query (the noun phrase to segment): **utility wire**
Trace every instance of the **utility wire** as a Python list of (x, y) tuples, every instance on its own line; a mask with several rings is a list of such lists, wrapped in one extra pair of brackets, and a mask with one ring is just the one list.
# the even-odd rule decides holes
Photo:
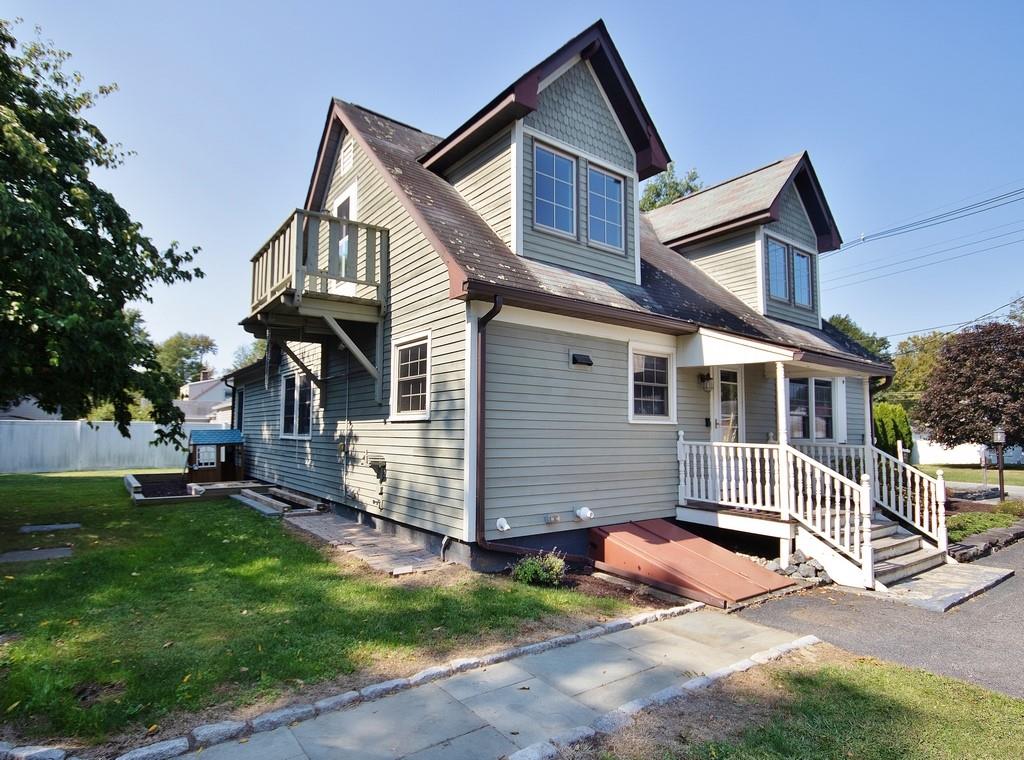
[[(948, 331), (937, 336), (924, 336), (937, 340), (959, 332), (969, 326), (994, 315), (1004, 309), (1015, 305), (1024, 301), (1024, 296), (1019, 296), (1006, 303), (991, 310), (971, 320), (957, 324), (956, 329)], [(994, 339), (989, 336), (964, 336), (964, 340), (968, 340), (968, 345), (975, 346), (981, 346), (998, 343), (998, 339)], [(893, 358), (920, 352), (924, 347), (909, 349), (892, 354)], [(882, 337), (893, 337), (907, 333), (898, 333)], [(938, 329), (933, 327), (924, 330), (933, 330)]]

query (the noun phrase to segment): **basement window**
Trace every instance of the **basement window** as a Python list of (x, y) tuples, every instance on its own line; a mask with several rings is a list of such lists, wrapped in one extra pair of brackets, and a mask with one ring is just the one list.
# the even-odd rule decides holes
[(429, 420), (430, 400), (430, 333), (408, 337), (394, 342), (392, 348), (391, 415), (392, 420)]

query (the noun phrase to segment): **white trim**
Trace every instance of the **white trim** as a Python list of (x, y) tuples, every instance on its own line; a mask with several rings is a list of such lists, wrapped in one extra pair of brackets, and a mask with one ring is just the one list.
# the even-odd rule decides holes
[(523, 122), (520, 118), (514, 123), (511, 135), (511, 166), (512, 170), (511, 185), (511, 250), (518, 255), (523, 255), (524, 219), (524, 156), (525, 145), (523, 133)]
[(764, 315), (766, 308), (766, 294), (765, 271), (766, 266), (765, 251), (765, 234), (763, 225), (756, 227), (755, 236), (756, 280), (757, 305), (760, 313)]
[[(315, 401), (314, 395), (315, 391), (315, 385), (307, 375), (297, 369), (280, 375), (279, 412), (279, 439), (300, 440), (310, 440), (313, 428)], [(305, 434), (293, 433), (284, 433), (285, 381), (291, 377), (296, 378), (296, 388), (294, 400), (293, 418), (295, 423), (295, 430), (298, 430), (299, 412), (299, 387), (300, 379), (304, 380), (310, 387), (310, 412), (309, 433)]]
[(474, 542), (476, 531), (477, 473), (476, 463), (478, 447), (477, 430), (477, 406), (479, 394), (479, 380), (477, 368), (477, 359), (479, 348), (477, 337), (477, 315), (473, 312), (471, 304), (467, 304), (464, 339), (465, 375), (465, 402), (464, 423), (465, 427), (464, 442), (464, 500), (463, 541)]
[(586, 67), (593, 79), (600, 93), (608, 111), (611, 115), (620, 133), (620, 135), (634, 158), (634, 170), (636, 162), (636, 154), (631, 142), (620, 121), (606, 93), (589, 60), (586, 63)]
[[(579, 197), (580, 193), (579, 182), (579, 162), (577, 157), (558, 148), (534, 141), (533, 146), (533, 199), (531, 224), (535, 230), (551, 233), (574, 240), (578, 240), (579, 214)], [(573, 227), (571, 233), (554, 226), (549, 226), (539, 222), (537, 218), (537, 176), (538, 172), (537, 163), (537, 151), (540, 149), (546, 150), (556, 156), (560, 156), (565, 159), (571, 161), (573, 178), (572, 195), (573, 200), (572, 217)], [(553, 207), (553, 220), (557, 225), (557, 210), (559, 206), (553, 197), (550, 203)], [(557, 173), (551, 176), (555, 182), (559, 182)]]
[(581, 56), (576, 55), (564, 63), (539, 82), (538, 87), (538, 94), (571, 69), (581, 60)]
[(844, 444), (848, 443), (847, 377), (840, 377), (835, 379), (835, 387), (833, 399), (833, 430), (836, 442), (840, 444)]
[(710, 414), (712, 422), (710, 433), (711, 442), (722, 442), (720, 438), (716, 438), (716, 431), (721, 429), (719, 422), (720, 413), (721, 385), (720, 371), (725, 370), (737, 373), (738, 413), (738, 420), (739, 426), (737, 443), (746, 443), (746, 435), (745, 382), (743, 365), (720, 365), (710, 367), (713, 380), (713, 390), (710, 396)]
[[(845, 390), (845, 378), (833, 376), (820, 376), (792, 377), (786, 376), (786, 415), (785, 424), (788, 431), (791, 398), (790, 389), (793, 380), (808, 380), (808, 428), (810, 436), (806, 438), (789, 437), (790, 443), (803, 443), (807, 444), (822, 443), (843, 443), (839, 439), (839, 429), (837, 423), (838, 408), (837, 399), (837, 391), (840, 379), (844, 380), (843, 386)], [(830, 382), (832, 390), (832, 414), (833, 434), (831, 438), (816, 438), (815, 423), (815, 395), (814, 382)], [(845, 427), (845, 414), (844, 416), (844, 429)]]
[(572, 145), (546, 133), (524, 124), (522, 129), (525, 134), (529, 134), (534, 140), (549, 144), (559, 150), (585, 159), (589, 162), (606, 169), (611, 172), (620, 174), (637, 180), (638, 175), (635, 169), (619, 166), (608, 160), (592, 154), (576, 146)]
[[(626, 219), (625, 209), (626, 199), (627, 179), (621, 174), (616, 174), (595, 165), (590, 165), (588, 161), (586, 181), (587, 207), (587, 244), (620, 254), (628, 253)], [(602, 241), (593, 240), (590, 233), (591, 227), (591, 218), (590, 179), (588, 174), (593, 171), (620, 183), (621, 195), (619, 203), (620, 207), (620, 216), (619, 225), (620, 229), (621, 245), (617, 247)]]
[[(494, 318), (494, 322), (513, 324), (582, 336), (626, 342), (637, 340), (650, 345), (656, 345), (662, 350), (674, 350), (676, 343), (676, 336), (660, 333), (645, 331), (613, 324), (582, 319), (517, 307), (506, 307)], [(478, 316), (491, 308), (491, 304), (483, 301), (474, 301), (474, 312)]]
[[(426, 421), (430, 419), (431, 406), (432, 366), (432, 355), (431, 330), (393, 337), (391, 343), (391, 362), (388, 422)], [(426, 360), (425, 409), (421, 411), (400, 413), (396, 411), (397, 405), (398, 383), (398, 352), (400, 348), (425, 341), (427, 352)]]
[[(628, 421), (632, 424), (668, 424), (675, 425), (677, 421), (677, 372), (675, 366), (675, 348), (666, 348), (659, 345), (630, 341), (627, 346), (628, 353), (627, 372), (627, 381), (628, 387), (627, 402)], [(634, 414), (634, 384), (633, 380), (634, 368), (633, 358), (635, 354), (639, 354), (666, 357), (667, 361), (667, 371), (668, 393), (667, 406), (669, 414), (664, 417), (658, 417)]]
[(766, 363), (778, 361), (792, 361), (796, 353), (791, 349), (779, 347), (771, 344), (702, 327), (694, 334), (680, 336), (676, 339), (677, 345), (677, 367), (700, 367)]

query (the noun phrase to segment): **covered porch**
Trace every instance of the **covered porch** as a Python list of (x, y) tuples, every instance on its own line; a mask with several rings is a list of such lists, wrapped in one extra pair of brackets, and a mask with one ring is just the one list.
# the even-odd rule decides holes
[(679, 387), (695, 383), (707, 398), (708, 416), (701, 427), (681, 413), (677, 445), (679, 472), (677, 520), (779, 538), (781, 563), (787, 564), (795, 547), (827, 565), (830, 576), (847, 585), (876, 587), (876, 559), (872, 548), (888, 530), (888, 522), (920, 536), (939, 551), (945, 552), (944, 483), (873, 447), (871, 437), (870, 370), (849, 361), (792, 350), (703, 329), (696, 334), (679, 338), (676, 355)]

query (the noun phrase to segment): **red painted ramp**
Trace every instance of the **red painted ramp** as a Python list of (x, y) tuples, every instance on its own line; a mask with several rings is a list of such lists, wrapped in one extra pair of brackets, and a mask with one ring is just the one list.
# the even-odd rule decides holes
[(656, 519), (594, 528), (590, 529), (590, 548), (597, 567), (613, 574), (629, 578), (720, 607), (794, 585), (793, 581), (768, 570), (728, 550), (679, 527), (668, 520)]

